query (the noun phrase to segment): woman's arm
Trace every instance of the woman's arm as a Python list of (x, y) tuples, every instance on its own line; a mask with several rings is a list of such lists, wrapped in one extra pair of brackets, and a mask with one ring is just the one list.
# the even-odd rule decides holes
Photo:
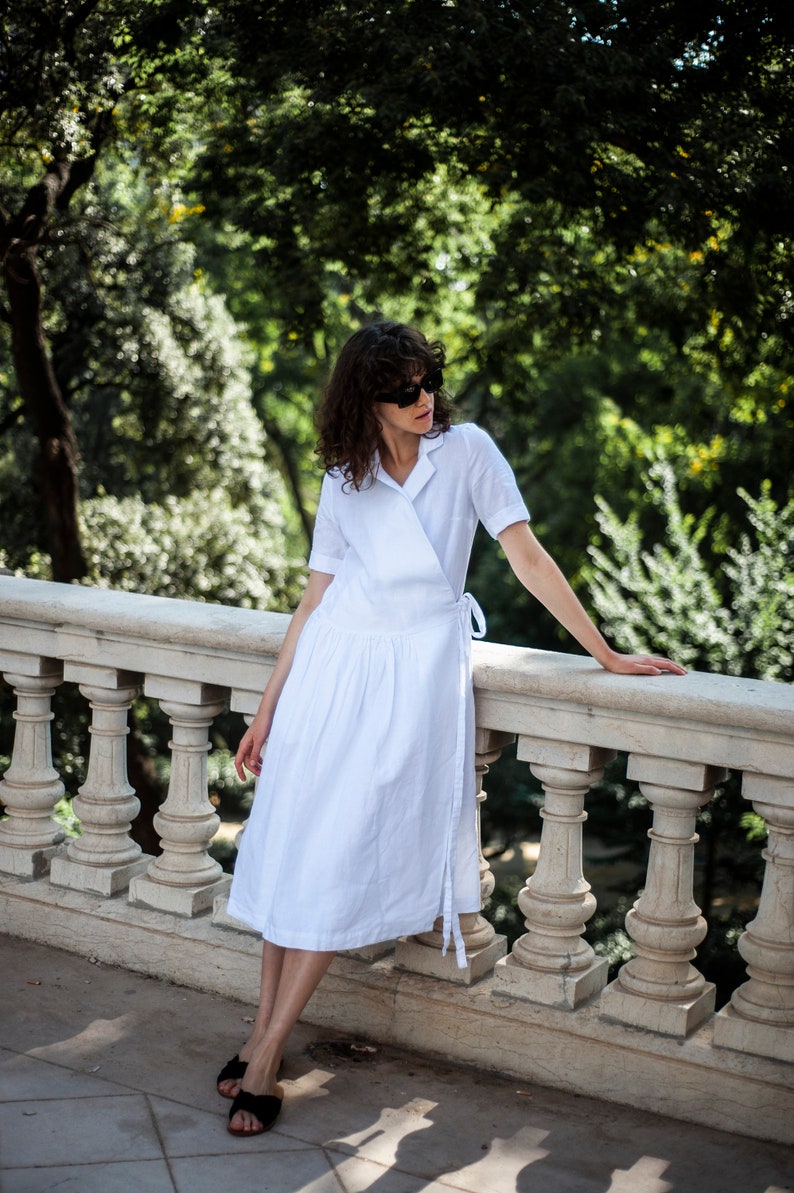
[(526, 523), (521, 522), (507, 527), (498, 537), (512, 569), (520, 581), (606, 670), (620, 673), (657, 675), (667, 672), (681, 675), (686, 673), (684, 668), (665, 658), (646, 655), (625, 655), (612, 650), (591, 620), (556, 563), (540, 544)]
[(307, 585), (302, 598), (291, 619), (274, 669), (268, 681), (257, 712), (241, 741), (235, 759), (235, 767), (241, 780), (245, 780), (244, 766), (255, 775), (259, 775), (261, 768), (261, 752), (269, 734), (277, 703), (291, 668), (298, 640), (305, 624), (311, 614), (318, 605), (334, 578), (331, 574), (310, 570)]

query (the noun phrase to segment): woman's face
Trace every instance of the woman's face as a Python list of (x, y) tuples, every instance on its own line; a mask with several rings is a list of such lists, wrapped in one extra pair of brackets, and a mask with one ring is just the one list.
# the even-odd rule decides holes
[[(433, 425), (434, 395), (422, 389), (416, 401), (413, 405), (402, 408), (393, 403), (375, 402), (374, 407), (376, 415), (382, 427), (388, 427), (397, 434), (410, 433), (420, 435), (430, 430)], [(410, 377), (411, 382), (418, 384), (423, 380), (423, 373), (419, 372)]]

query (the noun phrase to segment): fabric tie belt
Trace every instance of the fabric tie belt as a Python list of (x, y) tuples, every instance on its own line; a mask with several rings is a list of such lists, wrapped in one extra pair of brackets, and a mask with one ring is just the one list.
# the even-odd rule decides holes
[(459, 677), (455, 764), (452, 804), (446, 856), (442, 910), (443, 956), (451, 938), (455, 948), (457, 964), (463, 968), (467, 964), (465, 946), (460, 928), (459, 917), (454, 911), (454, 882), (457, 841), (466, 772), (466, 730), (468, 699), (470, 683), (470, 638), (482, 638), (486, 632), (486, 622), (483, 612), (475, 598), (466, 591), (457, 603), (459, 631)]

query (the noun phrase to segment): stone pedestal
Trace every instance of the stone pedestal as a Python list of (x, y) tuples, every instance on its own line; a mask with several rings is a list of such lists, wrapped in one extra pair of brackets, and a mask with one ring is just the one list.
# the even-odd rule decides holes
[(130, 705), (141, 690), (141, 677), (134, 674), (83, 664), (66, 663), (63, 679), (78, 683), (92, 710), (91, 742), (86, 780), (73, 801), (73, 810), (81, 823), (81, 836), (69, 842), (65, 853), (53, 859), (50, 879), (55, 885), (112, 896), (127, 888), (131, 879), (145, 871), (151, 859), (129, 835), (132, 822), (140, 810), (140, 803), (127, 779), (126, 756), (127, 719)]
[(631, 755), (627, 775), (639, 781), (640, 788), (654, 812), (646, 887), (626, 919), (626, 930), (633, 941), (637, 955), (623, 966), (616, 981), (603, 992), (600, 1010), (605, 1017), (683, 1038), (714, 1012), (715, 989), (691, 963), (708, 928), (693, 897), (694, 846), (698, 839), (694, 830), (697, 810), (711, 799), (716, 784), (725, 778), (724, 770), (694, 763)]
[(481, 915), (461, 915), (461, 927), (466, 949), (466, 967), (458, 967), (456, 959), (454, 945), (450, 939), (446, 954), (442, 954), (442, 945), (427, 944), (427, 937), (443, 936), (438, 928), (432, 933), (398, 939), (395, 951), (395, 963), (397, 967), (463, 985), (470, 985), (491, 973), (499, 959), (506, 954), (506, 937), (496, 934), (492, 926)]
[(132, 879), (129, 886), (129, 901), (134, 904), (139, 904), (153, 909), (187, 917), (193, 917), (212, 908), (216, 897), (224, 893), (228, 894), (231, 878), (225, 875), (212, 882), (199, 886), (183, 886), (167, 885), (150, 877), (151, 870)]
[(207, 848), (220, 823), (208, 799), (207, 770), (208, 730), (212, 721), (225, 707), (224, 690), (201, 684), (149, 676), (145, 685), (146, 694), (158, 698), (173, 727), (171, 774), (167, 797), (153, 821), (161, 840), (163, 852), (148, 865), (147, 872), (132, 879), (129, 890), (130, 901), (184, 916), (193, 916), (212, 907), (215, 897), (227, 891), (231, 881), (223, 872), (220, 864), (209, 856)]
[(583, 803), (590, 786), (602, 777), (605, 766), (615, 752), (572, 743), (551, 742), (521, 735), (518, 747), (518, 758), (529, 762), (533, 774), (540, 780), (546, 794), (538, 865), (517, 899), (528, 931), (515, 943), (511, 955), (497, 965), (494, 975), (499, 992), (571, 1010), (604, 987), (607, 965), (581, 937), (597, 903), (582, 872), (582, 825), (587, 819)]
[(714, 1018), (714, 1044), (794, 1063), (794, 783), (790, 780), (746, 773), (743, 780), (743, 795), (751, 800), (756, 811), (766, 819), (768, 833), (767, 847), (764, 851), (765, 875), (757, 913), (739, 940), (738, 949), (747, 963), (748, 981), (734, 991), (730, 1004)]
[(63, 676), (62, 665), (55, 660), (43, 657), (19, 655), (4, 651), (0, 659), (6, 682), (10, 684), (18, 698), (14, 716), (16, 727), (11, 762), (0, 786), (0, 799), (5, 806), (7, 819), (0, 823), (0, 871), (24, 878), (39, 878), (48, 873), (52, 859), (60, 853), (66, 833), (51, 814), (64, 793), (64, 788), (52, 763), (51, 736), (51, 699)]
[(606, 960), (596, 958), (578, 973), (557, 973), (531, 969), (510, 954), (498, 962), (494, 973), (496, 994), (520, 998), (548, 1006), (573, 1010), (603, 990), (607, 978), (608, 964)]

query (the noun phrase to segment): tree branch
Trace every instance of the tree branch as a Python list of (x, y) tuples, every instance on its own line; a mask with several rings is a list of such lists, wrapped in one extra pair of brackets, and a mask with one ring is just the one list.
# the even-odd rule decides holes
[(262, 423), (266, 433), (278, 450), (282, 460), (286, 477), (307, 543), (311, 546), (313, 531), (313, 520), (307, 509), (305, 504), (299, 472), (294, 457), (294, 447), (288, 438), (282, 434), (274, 422), (263, 417)]

